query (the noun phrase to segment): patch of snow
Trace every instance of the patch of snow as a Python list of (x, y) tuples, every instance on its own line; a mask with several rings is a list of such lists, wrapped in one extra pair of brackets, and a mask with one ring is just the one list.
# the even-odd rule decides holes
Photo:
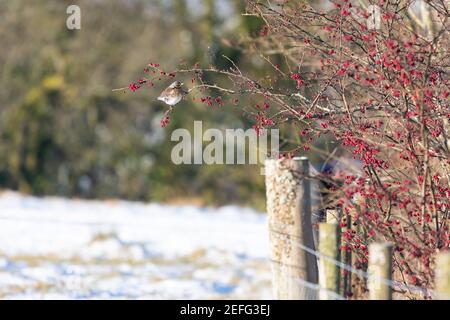
[(175, 206), (119, 201), (96, 201), (72, 200), (51, 197), (38, 198), (11, 192), (0, 193), (0, 298), (28, 299), (123, 299), (167, 298), (180, 299), (236, 298), (270, 298), (270, 266), (268, 262), (268, 241), (265, 215), (246, 208), (231, 206), (219, 208), (201, 208), (189, 205)]

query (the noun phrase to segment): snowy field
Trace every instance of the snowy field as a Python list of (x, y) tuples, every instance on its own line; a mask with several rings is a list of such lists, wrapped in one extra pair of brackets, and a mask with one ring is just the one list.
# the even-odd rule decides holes
[(30, 197), (11, 192), (2, 192), (0, 196), (0, 299), (260, 299), (271, 298), (270, 279), (270, 266), (267, 262), (268, 246), (265, 215), (247, 209), (231, 206), (216, 209), (191, 206), (174, 206), (116, 201), (89, 201)]

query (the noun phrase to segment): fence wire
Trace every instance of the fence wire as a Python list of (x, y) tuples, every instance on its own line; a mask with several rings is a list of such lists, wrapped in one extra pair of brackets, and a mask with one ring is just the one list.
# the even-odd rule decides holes
[[(372, 277), (369, 273), (355, 268), (331, 257), (323, 255), (319, 252), (304, 245), (298, 241), (299, 237), (295, 235), (284, 232), (272, 228), (268, 228), (270, 232), (279, 236), (283, 236), (287, 240), (292, 243), (293, 246), (315, 256), (318, 259), (323, 259), (331, 262), (342, 269), (355, 274), (362, 278), (368, 279)], [(425, 288), (412, 285), (407, 285), (401, 282), (389, 279), (381, 278), (380, 282), (391, 287), (391, 288), (399, 290), (407, 291), (412, 294), (413, 293), (419, 294), (425, 298), (436, 298), (437, 296), (436, 292), (430, 289)], [(317, 284), (309, 282), (303, 279), (294, 278), (294, 281), (308, 289), (317, 293), (321, 290), (325, 290)], [(345, 300), (346, 298), (334, 292), (327, 292), (328, 294), (338, 300)], [(286, 226), (282, 224), (276, 224), (277, 228), (283, 227), (287, 229), (291, 228), (290, 226)], [(282, 272), (283, 276), (290, 278), (292, 278), (288, 273)], [(279, 267), (280, 262), (272, 261), (271, 262)], [(274, 227), (274, 222), (270, 224)], [(446, 296), (445, 299), (450, 298)]]
[(291, 276), (286, 269), (293, 266), (288, 266), (278, 261), (270, 260), (273, 269), (281, 273), (285, 279), (290, 279), (301, 288), (304, 293), (303, 294), (305, 300), (318, 300), (320, 293), (326, 293), (329, 298), (336, 300), (346, 300), (345, 297), (333, 291), (322, 288), (319, 284), (310, 282), (300, 278)]

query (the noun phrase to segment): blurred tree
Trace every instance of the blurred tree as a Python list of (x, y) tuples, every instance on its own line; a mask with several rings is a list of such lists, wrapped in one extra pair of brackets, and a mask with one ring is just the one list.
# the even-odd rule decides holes
[[(248, 31), (254, 32), (258, 25), (241, 16), (242, 3), (208, 0), (193, 3), (185, 0), (162, 1), (156, 0), (127, 1), (123, 0), (95, 1), (81, 0), (76, 3), (81, 7), (82, 30), (68, 31), (65, 25), (67, 7), (71, 1), (44, 1), (35, 3), (24, 0), (0, 3), (0, 41), (5, 50), (0, 51), (0, 169), (0, 187), (38, 194), (57, 194), (66, 196), (99, 197), (117, 197), (134, 200), (170, 201), (174, 198), (201, 198), (207, 204), (222, 204), (232, 202), (251, 204), (263, 209), (263, 180), (257, 166), (174, 166), (170, 160), (171, 149), (176, 143), (169, 141), (171, 130), (180, 127), (191, 129), (195, 120), (202, 120), (205, 127), (250, 127), (251, 123), (243, 117), (240, 108), (227, 105), (220, 108), (209, 108), (192, 101), (184, 101), (177, 110), (168, 129), (160, 128), (159, 121), (166, 108), (154, 99), (168, 83), (164, 82), (133, 95), (112, 93), (111, 89), (138, 78), (147, 62), (157, 62), (171, 68), (180, 64), (211, 63), (221, 67), (231, 66), (223, 54), (257, 72), (264, 72), (258, 65), (242, 60), (238, 47), (222, 41), (224, 37), (240, 41)], [(226, 17), (217, 10), (219, 6), (228, 8)], [(233, 16), (238, 23), (228, 23)], [(180, 79), (189, 85), (191, 79)], [(227, 79), (211, 79), (219, 83)]]

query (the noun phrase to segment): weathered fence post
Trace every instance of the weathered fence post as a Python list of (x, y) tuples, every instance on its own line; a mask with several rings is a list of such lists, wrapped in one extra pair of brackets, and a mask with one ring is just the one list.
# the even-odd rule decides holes
[(435, 288), (437, 299), (442, 300), (450, 300), (450, 252), (439, 252), (436, 258), (435, 282)]
[(392, 288), (387, 281), (391, 281), (392, 277), (392, 255), (393, 243), (374, 243), (369, 246), (369, 262), (368, 271), (369, 277), (368, 282), (369, 296), (371, 300), (392, 300)]
[[(367, 200), (358, 193), (353, 196), (352, 202), (354, 207), (347, 207), (347, 218), (346, 232), (351, 232), (363, 238), (363, 243), (367, 243), (367, 239), (365, 236), (365, 232), (362, 228), (360, 214), (362, 208)], [(353, 298), (356, 299), (361, 298), (364, 294), (364, 288), (367, 284), (366, 279), (353, 272), (344, 271), (344, 287), (345, 285), (344, 294), (351, 292)], [(359, 264), (359, 267), (362, 272), (367, 272), (367, 264), (363, 264), (358, 261), (358, 256), (352, 253), (351, 249), (347, 248), (345, 255), (344, 263), (355, 267)]]
[(273, 269), (273, 282), (274, 298), (279, 299), (309, 299), (313, 298), (311, 290), (305, 284), (317, 284), (318, 277), (316, 256), (301, 248), (309, 248), (314, 250), (313, 236), (311, 222), (311, 190), (309, 176), (309, 162), (307, 158), (302, 157), (291, 159), (266, 160), (265, 165), (267, 204), (271, 253), (272, 260), (275, 265)]
[[(345, 209), (343, 207), (340, 221), (340, 225), (342, 225), (340, 229), (341, 239), (341, 261), (346, 265), (353, 266), (352, 261), (352, 253), (350, 249), (347, 245), (348, 241), (344, 236), (351, 228), (351, 215), (345, 213)], [(352, 292), (352, 275), (354, 274), (345, 269), (341, 269), (341, 293), (345, 298), (348, 293)]]
[[(340, 281), (340, 269), (337, 264), (340, 260), (340, 237), (337, 223), (319, 223), (319, 251), (320, 255), (319, 266), (319, 283), (320, 287), (319, 296), (320, 300), (335, 300), (339, 293)], [(335, 260), (333, 262), (329, 259)]]

